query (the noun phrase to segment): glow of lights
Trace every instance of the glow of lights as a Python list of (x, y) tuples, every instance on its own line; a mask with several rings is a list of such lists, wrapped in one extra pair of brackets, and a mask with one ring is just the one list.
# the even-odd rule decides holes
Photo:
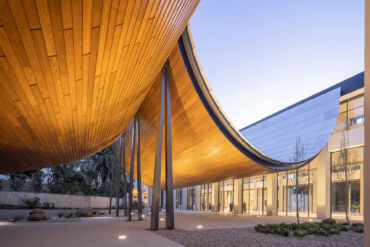
[(125, 235), (122, 235), (118, 236), (118, 239), (127, 239), (127, 236)]
[(0, 222), (0, 226), (5, 225), (9, 225), (13, 223), (9, 222)]
[(142, 214), (142, 217), (145, 217), (145, 214)]
[(164, 218), (160, 218), (160, 221), (164, 221)]
[(197, 225), (198, 230), (199, 229), (202, 229), (204, 227), (201, 225)]

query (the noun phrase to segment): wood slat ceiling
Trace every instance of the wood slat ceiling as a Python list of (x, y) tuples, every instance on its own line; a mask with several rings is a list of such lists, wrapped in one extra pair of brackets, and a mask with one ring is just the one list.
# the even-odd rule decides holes
[[(227, 139), (214, 122), (207, 111), (194, 88), (182, 59), (179, 49), (176, 46), (169, 57), (170, 71), (171, 109), (173, 164), (173, 182), (175, 187), (179, 187), (196, 184), (215, 181), (223, 179), (240, 177), (272, 171), (257, 164), (248, 158), (243, 154)], [(159, 120), (160, 94), (160, 88), (161, 74), (158, 74), (156, 80), (142, 104), (138, 113), (140, 120), (142, 180), (144, 184), (152, 186), (153, 181), (157, 127)], [(131, 124), (125, 133), (125, 159), (126, 169), (130, 171), (131, 128)], [(164, 144), (163, 142), (162, 157), (162, 166), (161, 183), (164, 188), (165, 174)], [(134, 173), (136, 177), (136, 164)]]
[[(127, 127), (184, 29), (199, 0), (160, 1), (108, 0), (18, 0), (10, 1), (0, 0), (0, 173), (37, 169), (73, 161), (89, 155), (111, 144)], [(146, 182), (151, 179), (149, 173), (145, 173)], [(176, 118), (178, 122), (186, 121)]]

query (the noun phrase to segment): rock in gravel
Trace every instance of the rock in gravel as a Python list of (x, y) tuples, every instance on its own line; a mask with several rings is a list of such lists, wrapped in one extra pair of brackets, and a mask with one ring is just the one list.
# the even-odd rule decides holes
[(78, 217), (92, 217), (93, 215), (93, 209), (91, 208), (81, 208), (77, 210), (75, 214)]

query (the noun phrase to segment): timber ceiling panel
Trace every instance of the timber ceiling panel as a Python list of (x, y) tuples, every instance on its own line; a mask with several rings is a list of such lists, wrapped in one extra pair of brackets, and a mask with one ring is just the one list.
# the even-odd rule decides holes
[[(170, 74), (171, 110), (173, 164), (173, 182), (175, 187), (180, 187), (188, 185), (203, 183), (234, 177), (241, 177), (270, 170), (259, 165), (248, 158), (235, 147), (223, 134), (212, 119), (206, 109), (203, 105), (190, 79), (178, 48), (176, 46), (169, 57)], [(159, 120), (161, 73), (156, 79), (152, 87), (149, 91), (140, 108), (138, 114), (140, 121), (142, 180), (144, 184), (152, 186), (153, 182), (156, 139), (157, 128)], [(125, 159), (126, 169), (130, 172), (130, 154), (132, 127), (131, 124), (125, 134)], [(165, 179), (164, 138), (163, 134), (162, 164), (161, 183), (163, 188)], [(136, 177), (136, 164), (135, 166), (135, 175)]]
[[(69, 162), (89, 155), (111, 144), (127, 127), (180, 36), (199, 1), (195, 0), (172, 1), (168, 0), (157, 1), (111, 0), (22, 0), (7, 1), (2, 0), (0, 4), (0, 172), (3, 173), (41, 168)], [(145, 174), (146, 182), (150, 180), (149, 174)], [(181, 74), (182, 69), (178, 68), (175, 72)], [(173, 120), (178, 122), (185, 121), (177, 118)]]

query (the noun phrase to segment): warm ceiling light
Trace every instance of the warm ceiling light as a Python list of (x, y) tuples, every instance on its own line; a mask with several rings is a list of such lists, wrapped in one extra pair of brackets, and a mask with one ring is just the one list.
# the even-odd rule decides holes
[(164, 218), (160, 218), (160, 221), (164, 221)]
[(145, 214), (142, 214), (142, 217), (145, 217)]
[(127, 236), (125, 235), (122, 235), (118, 236), (118, 239), (127, 239)]
[(201, 225), (197, 225), (198, 230), (199, 229), (202, 229), (204, 227)]

